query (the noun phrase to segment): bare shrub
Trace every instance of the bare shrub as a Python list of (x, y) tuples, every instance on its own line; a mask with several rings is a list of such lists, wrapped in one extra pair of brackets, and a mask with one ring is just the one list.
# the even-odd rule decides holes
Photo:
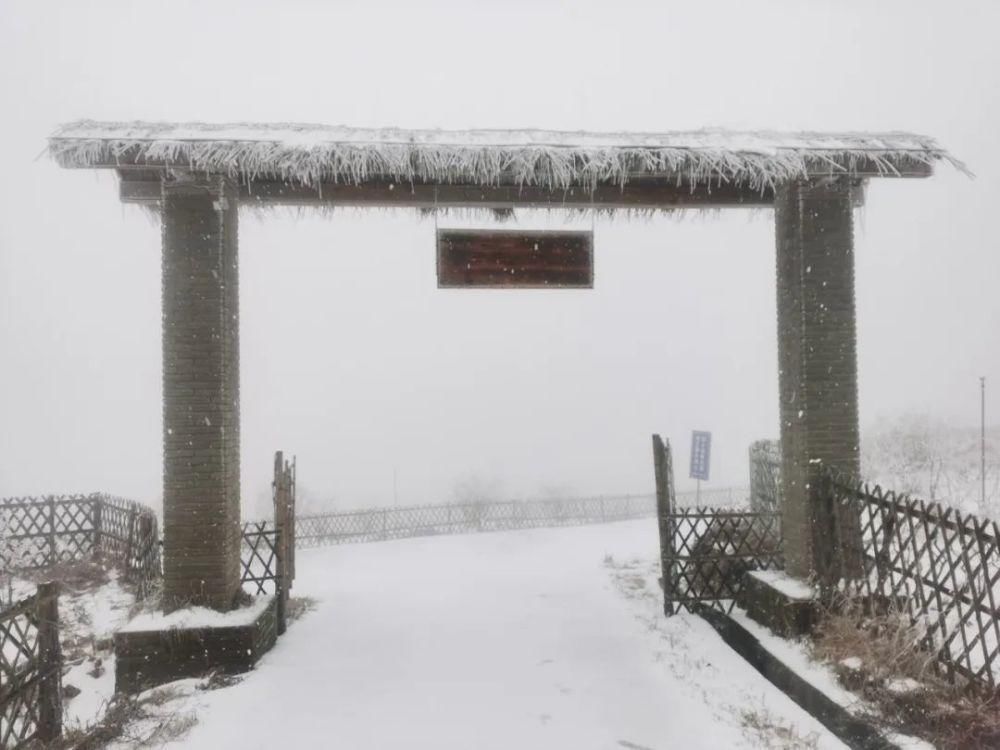
[(741, 712), (741, 723), (746, 733), (761, 746), (777, 750), (815, 750), (818, 746), (819, 736), (815, 733), (802, 734), (794, 725), (782, 722), (764, 708), (754, 710), (746, 709)]
[[(158, 711), (171, 701), (181, 698), (184, 694), (175, 686), (168, 685), (148, 692), (140, 698), (123, 695), (116, 696), (111, 702), (101, 722), (86, 729), (73, 729), (65, 732), (61, 738), (45, 747), (50, 750), (98, 750), (115, 741), (123, 740), (136, 747), (159, 747), (184, 735), (197, 721), (193, 712), (176, 712), (160, 715)], [(143, 722), (152, 722), (145, 736), (135, 730)]]
[(920, 681), (933, 672), (934, 656), (922, 648), (923, 632), (919, 626), (911, 622), (907, 612), (892, 608), (877, 616), (869, 616), (863, 606), (857, 601), (842, 600), (837, 602), (825, 611), (814, 637), (814, 652), (821, 658), (841, 667), (844, 659), (859, 659), (868, 678), (879, 681), (908, 678)]
[(290, 597), (286, 606), (286, 616), (289, 622), (293, 622), (299, 619), (307, 613), (314, 610), (317, 606), (317, 600), (311, 597), (305, 596), (297, 596), (295, 597)]

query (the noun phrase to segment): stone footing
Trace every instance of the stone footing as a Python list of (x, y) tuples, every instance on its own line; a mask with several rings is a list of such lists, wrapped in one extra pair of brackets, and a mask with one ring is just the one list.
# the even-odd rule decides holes
[(202, 676), (212, 672), (234, 674), (251, 670), (261, 656), (273, 646), (277, 637), (277, 599), (272, 597), (269, 602), (254, 615), (236, 623), (192, 627), (176, 626), (153, 629), (139, 629), (129, 626), (115, 634), (116, 672), (116, 692), (134, 693), (178, 679)]
[(816, 624), (819, 616), (818, 595), (807, 583), (791, 577), (782, 571), (752, 571), (745, 573), (736, 605), (744, 609), (749, 617), (779, 635), (786, 637), (797, 637), (810, 633)]

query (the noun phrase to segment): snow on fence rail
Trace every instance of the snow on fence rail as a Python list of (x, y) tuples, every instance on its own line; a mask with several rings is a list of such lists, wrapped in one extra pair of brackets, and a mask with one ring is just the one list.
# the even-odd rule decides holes
[[(823, 494), (836, 528), (847, 528), (839, 522), (847, 513), (858, 519), (861, 531), (860, 540), (850, 543), (842, 539), (830, 561), (835, 567), (827, 579), (840, 582), (853, 594), (902, 604), (911, 621), (922, 626), (925, 647), (938, 669), (953, 681), (957, 675), (994, 691), (1000, 684), (1000, 528), (995, 522), (965, 515), (954, 509), (914, 499), (830, 472), (824, 476)], [(860, 578), (843, 574), (860, 559), (863, 563), (863, 574)]]
[(103, 559), (121, 568), (128, 579), (136, 583), (142, 597), (151, 579), (160, 576), (160, 562), (158, 522), (153, 510), (136, 502), (102, 493), (37, 497), (0, 498), (0, 570), (35, 569), (93, 558)]
[(16, 748), (33, 741), (48, 742), (60, 737), (62, 722), (61, 687), (62, 663), (58, 625), (58, 583), (43, 583), (38, 586), (36, 593), (0, 611), (0, 693), (0, 748)]

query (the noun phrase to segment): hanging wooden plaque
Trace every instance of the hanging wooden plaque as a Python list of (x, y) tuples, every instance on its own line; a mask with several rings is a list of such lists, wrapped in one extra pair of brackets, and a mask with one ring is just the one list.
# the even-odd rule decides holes
[(466, 229), (438, 229), (437, 234), (437, 271), (439, 288), (567, 288), (586, 289), (593, 288), (593, 236), (591, 231), (476, 230)]

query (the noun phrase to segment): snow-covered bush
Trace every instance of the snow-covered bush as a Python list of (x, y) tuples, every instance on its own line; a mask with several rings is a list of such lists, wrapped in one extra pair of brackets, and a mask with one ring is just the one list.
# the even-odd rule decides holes
[(1000, 518), (1000, 430), (992, 429), (986, 433), (986, 502), (981, 501), (980, 458), (980, 432), (979, 428), (953, 427), (942, 421), (923, 415), (911, 414), (889, 420), (882, 420), (864, 433), (862, 439), (862, 474), (864, 479), (878, 484), (885, 488), (956, 508), (963, 512), (996, 519)]

